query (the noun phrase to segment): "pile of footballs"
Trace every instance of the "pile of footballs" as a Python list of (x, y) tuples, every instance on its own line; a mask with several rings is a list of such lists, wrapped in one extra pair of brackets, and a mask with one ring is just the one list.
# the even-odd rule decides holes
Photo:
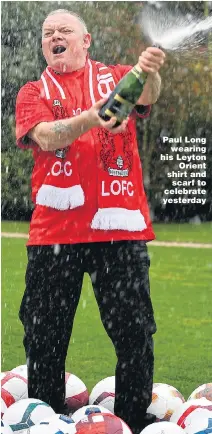
[[(38, 399), (28, 398), (27, 383), (27, 365), (22, 365), (1, 374), (1, 434), (21, 433), (28, 434), (133, 434), (125, 422), (118, 417), (114, 415), (115, 383), (115, 376), (107, 377), (96, 384), (91, 392), (90, 397), (83, 381), (74, 374), (66, 373), (66, 402), (70, 411), (70, 417), (58, 414), (46, 403)], [(140, 434), (212, 434), (212, 383), (201, 385), (194, 390), (186, 401), (180, 392), (173, 386), (161, 383), (153, 383), (152, 402), (148, 409), (148, 413), (154, 414), (158, 421), (150, 425), (143, 430)]]

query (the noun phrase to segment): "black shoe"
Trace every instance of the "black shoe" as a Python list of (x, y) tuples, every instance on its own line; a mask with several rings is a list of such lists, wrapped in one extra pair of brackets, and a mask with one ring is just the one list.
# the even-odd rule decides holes
[(66, 403), (59, 413), (70, 418), (71, 418), (72, 414), (67, 404)]
[(139, 427), (131, 427), (132, 433), (135, 434), (141, 434), (142, 430), (148, 426), (156, 422), (156, 416), (151, 414), (146, 414), (144, 417), (142, 424), (139, 425)]
[(144, 422), (145, 423), (146, 423), (145, 427), (156, 422), (156, 416), (152, 414), (148, 413), (145, 415)]

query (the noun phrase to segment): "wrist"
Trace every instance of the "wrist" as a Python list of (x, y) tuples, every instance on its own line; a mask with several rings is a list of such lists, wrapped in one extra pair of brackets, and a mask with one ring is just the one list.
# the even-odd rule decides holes
[(86, 110), (81, 113), (82, 129), (85, 131), (90, 130), (88, 129), (92, 128), (91, 120), (89, 114), (89, 112), (90, 111)]
[(97, 113), (93, 111), (93, 107), (91, 107), (86, 113), (86, 122), (88, 123), (89, 127), (89, 128), (93, 128), (99, 126), (99, 121), (100, 119)]

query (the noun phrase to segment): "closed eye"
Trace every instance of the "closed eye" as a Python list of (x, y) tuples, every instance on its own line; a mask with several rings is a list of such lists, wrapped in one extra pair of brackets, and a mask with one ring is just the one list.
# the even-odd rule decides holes
[[(57, 30), (61, 33), (69, 34), (75, 32), (71, 29), (66, 29), (60, 28), (62, 29)], [(51, 30), (44, 32), (43, 35), (44, 38), (47, 38), (53, 35), (54, 34), (54, 30)]]
[(73, 33), (73, 30), (68, 29), (66, 29), (62, 31), (64, 32), (62, 33)]
[(54, 33), (51, 31), (47, 32), (46, 32), (42, 35), (45, 37), (49, 37)]

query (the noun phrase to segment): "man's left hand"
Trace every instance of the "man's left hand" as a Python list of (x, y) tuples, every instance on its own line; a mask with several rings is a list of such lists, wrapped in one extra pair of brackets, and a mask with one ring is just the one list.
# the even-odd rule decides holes
[(145, 72), (154, 74), (158, 72), (163, 64), (164, 64), (165, 58), (166, 57), (164, 52), (160, 49), (156, 47), (149, 47), (144, 51), (143, 51), (139, 57), (139, 59), (138, 63), (141, 69)]

